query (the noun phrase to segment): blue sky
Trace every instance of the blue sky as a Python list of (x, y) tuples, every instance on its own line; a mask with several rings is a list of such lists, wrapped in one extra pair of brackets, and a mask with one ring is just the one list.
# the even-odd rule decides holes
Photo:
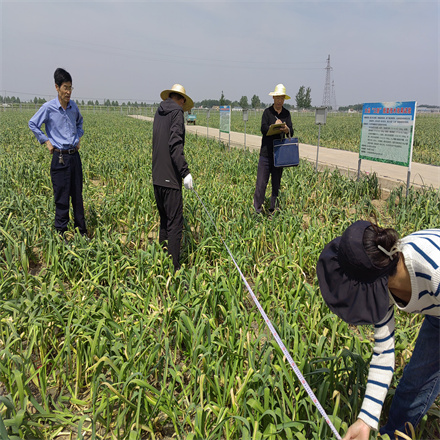
[(75, 89), (73, 99), (159, 102), (160, 91), (178, 83), (183, 84), (188, 94), (196, 101), (220, 97), (222, 90), (227, 99), (236, 100), (245, 95), (250, 100), (255, 93), (264, 103), (272, 102), (268, 94), (281, 81), (293, 99), (301, 86), (310, 87), (312, 92), (312, 105), (321, 106), (324, 91), (326, 59), (330, 55), (337, 104), (341, 106), (366, 102), (399, 101), (414, 100), (421, 104), (439, 105), (439, 19), (439, 1), (374, 0), (320, 1), (187, 1), (42, 1), (0, 0), (1, 27), (0, 78), (0, 94), (28, 100), (38, 95), (47, 98), (54, 96), (53, 73), (56, 67), (64, 67), (72, 74)]

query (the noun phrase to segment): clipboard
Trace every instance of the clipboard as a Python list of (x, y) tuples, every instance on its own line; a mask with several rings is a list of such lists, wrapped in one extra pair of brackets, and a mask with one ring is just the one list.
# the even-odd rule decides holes
[(281, 130), (281, 128), (285, 127), (287, 125), (284, 123), (280, 124), (274, 124), (270, 125), (269, 129), (266, 135), (267, 136), (277, 135), (282, 133)]

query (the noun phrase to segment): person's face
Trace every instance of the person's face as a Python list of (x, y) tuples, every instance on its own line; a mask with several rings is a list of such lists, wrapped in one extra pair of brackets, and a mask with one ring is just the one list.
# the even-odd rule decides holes
[(56, 89), (58, 93), (58, 97), (61, 104), (68, 104), (70, 100), (72, 91), (73, 90), (72, 83), (70, 82), (65, 82), (61, 84), (61, 86), (56, 85)]
[(282, 96), (273, 96), (274, 104), (275, 109), (280, 110), (283, 106), (285, 99), (285, 95), (280, 95)]
[(183, 97), (179, 99), (177, 100), (179, 101), (177, 101), (179, 105), (183, 108), (184, 104), (186, 103), (186, 99)]

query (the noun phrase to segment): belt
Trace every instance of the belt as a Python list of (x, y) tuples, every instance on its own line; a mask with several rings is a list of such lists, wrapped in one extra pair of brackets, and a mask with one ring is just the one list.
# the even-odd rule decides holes
[(68, 155), (75, 154), (78, 150), (78, 148), (76, 147), (69, 149), (64, 149), (62, 150), (55, 148), (54, 149), (55, 152), (63, 154), (70, 154)]

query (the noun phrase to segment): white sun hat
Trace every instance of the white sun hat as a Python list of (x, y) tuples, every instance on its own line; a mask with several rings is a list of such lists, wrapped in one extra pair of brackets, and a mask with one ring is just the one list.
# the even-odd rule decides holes
[(291, 99), (289, 95), (286, 94), (286, 89), (284, 85), (282, 84), (277, 84), (274, 91), (269, 93), (270, 96), (284, 96), (286, 100), (289, 99)]

